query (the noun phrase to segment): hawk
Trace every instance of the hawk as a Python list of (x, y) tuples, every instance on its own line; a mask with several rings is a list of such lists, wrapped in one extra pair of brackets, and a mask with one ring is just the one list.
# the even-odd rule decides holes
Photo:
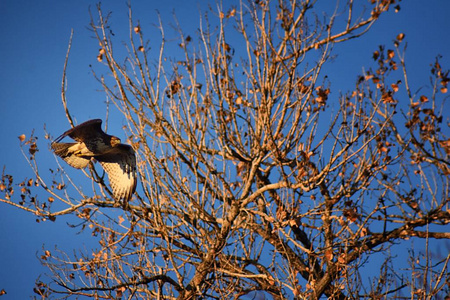
[[(135, 190), (137, 181), (136, 162), (135, 152), (130, 145), (122, 144), (119, 138), (107, 134), (101, 129), (102, 119), (94, 119), (85, 122), (65, 132), (52, 143), (51, 147), (55, 154), (59, 156), (71, 166), (78, 169), (83, 169), (94, 159), (99, 162), (108, 175), (109, 181), (113, 191), (113, 195), (116, 200), (130, 200)], [(65, 136), (68, 136), (76, 141), (75, 143), (59, 143)]]

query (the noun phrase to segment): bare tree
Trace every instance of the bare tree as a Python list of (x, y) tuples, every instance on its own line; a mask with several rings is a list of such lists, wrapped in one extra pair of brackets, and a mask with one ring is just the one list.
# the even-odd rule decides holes
[[(372, 1), (365, 10), (352, 0), (337, 5), (331, 16), (320, 19), (316, 1), (258, 1), (222, 8), (202, 19), (198, 37), (187, 36), (179, 25), (179, 45), (185, 56), (172, 61), (165, 56), (166, 40), (164, 28), (160, 25), (161, 43), (159, 49), (147, 41), (144, 31), (129, 11), (128, 56), (120, 58), (115, 37), (111, 36), (108, 19), (98, 6), (98, 15), (92, 18), (91, 28), (101, 46), (98, 59), (106, 69), (94, 68), (96, 76), (107, 95), (127, 120), (126, 132), (138, 158), (140, 188), (129, 205), (121, 205), (112, 199), (108, 185), (92, 166), (85, 174), (92, 182), (91, 188), (81, 190), (61, 165), (54, 173), (51, 182), (45, 181), (36, 164), (36, 141), (34, 137), (22, 143), (29, 146), (29, 162), (37, 178), (14, 185), (11, 176), (4, 173), (0, 188), (3, 193), (1, 201), (31, 212), (45, 220), (69, 214), (77, 215), (103, 246), (95, 251), (71, 255), (45, 250), (41, 261), (53, 272), (47, 282), (38, 281), (35, 292), (42, 295), (82, 295), (97, 298), (146, 298), (153, 299), (238, 298), (246, 295), (254, 298), (295, 299), (422, 298), (442, 297), (448, 290), (448, 254), (434, 256), (431, 245), (443, 247), (450, 234), (444, 227), (450, 222), (449, 204), (450, 144), (448, 125), (449, 111), (443, 108), (449, 77), (436, 59), (431, 71), (432, 88), (419, 94), (409, 85), (404, 56), (404, 35), (399, 33), (393, 45), (377, 49), (372, 56), (378, 65), (359, 76), (354, 88), (333, 101), (327, 98), (332, 93), (323, 68), (329, 60), (333, 46), (363, 35), (382, 14), (397, 8), (394, 0)], [(390, 253), (399, 249), (410, 252), (410, 266), (399, 270), (397, 261)], [(32, 191), (35, 184), (44, 189), (48, 195), (37, 200)], [(63, 79), (63, 101), (69, 121), (73, 125), (66, 99)], [(376, 271), (370, 259), (379, 261)], [(370, 265), (371, 279), (364, 274)], [(109, 79), (98, 74), (110, 73)], [(22, 192), (12, 194), (19, 187)]]

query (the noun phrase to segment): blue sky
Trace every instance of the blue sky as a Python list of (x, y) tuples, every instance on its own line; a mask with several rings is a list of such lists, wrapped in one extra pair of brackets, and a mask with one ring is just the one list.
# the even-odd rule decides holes
[[(90, 20), (89, 6), (94, 14), (96, 2), (84, 0), (74, 1), (42, 1), (5, 0), (0, 2), (0, 136), (3, 144), (0, 150), (0, 167), (6, 166), (6, 173), (14, 175), (17, 183), (25, 177), (32, 178), (32, 173), (20, 151), (18, 136), (24, 134), (29, 135), (34, 128), (39, 140), (39, 163), (43, 170), (56, 166), (54, 158), (48, 150), (48, 141), (44, 139), (44, 125), (53, 138), (69, 128), (60, 99), (62, 70), (71, 29), (75, 31), (67, 73), (68, 87), (67, 95), (70, 108), (78, 123), (93, 118), (105, 118), (105, 97), (98, 82), (94, 79), (89, 66), (97, 63), (98, 45), (87, 28)], [(386, 15), (363, 37), (335, 47), (335, 54), (340, 55), (327, 68), (332, 86), (336, 90), (345, 91), (351, 87), (363, 67), (373, 67), (372, 53), (379, 44), (390, 44), (399, 32), (405, 33), (408, 47), (406, 56), (411, 83), (416, 89), (429, 84), (429, 67), (438, 53), (444, 56), (443, 63), (447, 69), (450, 64), (448, 21), (450, 2), (446, 0), (436, 0), (426, 1), (412, 0), (401, 2), (401, 12)], [(69, 252), (75, 248), (91, 248), (88, 234), (77, 234), (77, 229), (70, 229), (65, 223), (77, 221), (69, 218), (61, 218), (53, 222), (36, 223), (33, 216), (15, 208), (0, 204), (0, 290), (4, 288), (8, 294), (1, 299), (23, 299), (33, 295), (34, 282), (38, 275), (46, 271), (37, 260), (36, 255), (42, 253), (42, 248), (53, 250), (56, 244), (59, 249)], [(132, 1), (135, 18), (140, 20), (143, 29), (156, 34), (153, 25), (158, 22), (156, 10), (160, 13), (165, 26), (171, 26), (174, 11), (185, 32), (193, 37), (199, 22), (199, 10), (206, 10), (206, 3), (216, 6), (213, 1), (139, 1)], [(102, 6), (105, 11), (113, 11), (113, 31), (118, 36), (127, 39), (128, 26), (126, 1), (109, 1)], [(119, 115), (113, 113), (113, 120), (108, 129), (120, 138), (126, 138), (121, 128), (125, 120)]]

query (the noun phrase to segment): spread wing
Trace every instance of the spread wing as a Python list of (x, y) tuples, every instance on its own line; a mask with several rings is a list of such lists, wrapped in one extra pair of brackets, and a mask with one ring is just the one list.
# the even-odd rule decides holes
[(113, 151), (95, 157), (100, 163), (108, 175), (110, 185), (113, 191), (114, 197), (118, 200), (122, 199), (126, 200), (130, 200), (135, 190), (137, 182), (136, 163), (136, 159), (134, 151), (130, 145), (120, 144), (115, 147)]
[(72, 167), (79, 169), (85, 168), (88, 164), (90, 160), (90, 157), (85, 157), (73, 155), (73, 149), (75, 148), (79, 148), (80, 143), (57, 143), (53, 142), (51, 146), (52, 150)]
[[(69, 149), (69, 153), (66, 153), (67, 157), (70, 153), (75, 154), (78, 156), (91, 156), (100, 155), (110, 150), (112, 146), (111, 143), (113, 139), (120, 141), (118, 138), (108, 135), (101, 129), (102, 119), (94, 119), (85, 122), (65, 132), (55, 140), (52, 144), (52, 148), (56, 148), (53, 145), (56, 144), (65, 137), (68, 136), (77, 141), (80, 146), (76, 149), (73, 147)], [(64, 158), (64, 157), (55, 152), (55, 153)]]
[(65, 137), (68, 136), (77, 141), (78, 142), (82, 142), (90, 140), (96, 140), (101, 139), (106, 135), (103, 131), (101, 127), (102, 121), (101, 119), (93, 119), (80, 124), (69, 130), (65, 132), (54, 141), (58, 142)]

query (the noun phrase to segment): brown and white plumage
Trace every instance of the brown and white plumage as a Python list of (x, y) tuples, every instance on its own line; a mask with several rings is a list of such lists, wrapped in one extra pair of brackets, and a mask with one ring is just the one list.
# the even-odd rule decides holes
[[(119, 199), (130, 200), (135, 190), (137, 182), (136, 163), (135, 153), (131, 146), (125, 144), (121, 144), (119, 138), (106, 134), (101, 128), (102, 119), (94, 119), (83, 123), (65, 132), (53, 142), (51, 146), (56, 155), (60, 156), (64, 160), (71, 166), (75, 168), (81, 169), (86, 167), (92, 159), (97, 160), (102, 166), (108, 175), (109, 180), (113, 193), (115, 199)], [(76, 143), (58, 143), (67, 135), (76, 141)]]
[(124, 144), (119, 144), (111, 151), (103, 155), (95, 157), (99, 162), (108, 175), (110, 184), (117, 199), (130, 200), (137, 184), (136, 167), (136, 160), (134, 151), (131, 146)]

